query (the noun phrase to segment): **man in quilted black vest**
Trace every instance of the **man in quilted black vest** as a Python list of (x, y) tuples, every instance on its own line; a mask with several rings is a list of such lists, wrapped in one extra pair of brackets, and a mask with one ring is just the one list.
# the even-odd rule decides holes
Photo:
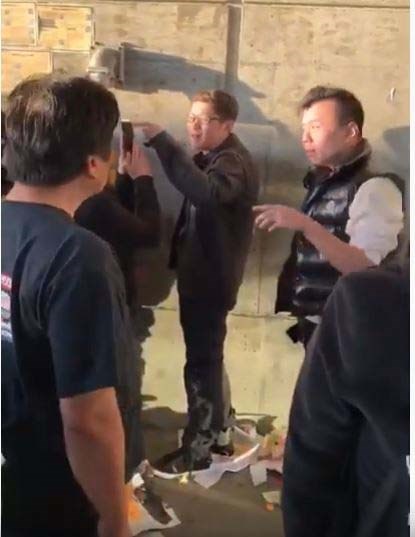
[(290, 255), (285, 264), (279, 279), (275, 312), (288, 311), (297, 317), (298, 323), (287, 332), (294, 341), (300, 341), (306, 346), (315, 328), (319, 323), (326, 301), (340, 275), (378, 265), (398, 249), (399, 236), (404, 224), (403, 204), (404, 184), (399, 177), (391, 173), (377, 173), (370, 169), (371, 147), (363, 135), (364, 112), (360, 101), (346, 89), (316, 86), (305, 95), (300, 107), (302, 111), (302, 145), (312, 166), (303, 180), (307, 192), (300, 210), (280, 205), (262, 205), (254, 208), (257, 227), (270, 231), (279, 228), (291, 229), (295, 231)]
[(147, 124), (141, 125), (151, 147), (156, 151), (168, 179), (185, 197), (172, 240), (170, 267), (176, 270), (181, 322), (186, 348), (186, 361), (184, 376), (187, 395), (189, 421), (183, 437), (183, 448), (166, 456), (155, 464), (156, 468), (172, 473), (206, 469), (211, 464), (211, 452), (229, 456), (234, 452), (229, 434), (233, 421), (228, 378), (223, 368), (223, 351), (228, 313), (235, 305), (251, 241), (254, 218), (251, 207), (256, 203), (259, 186), (257, 174), (250, 153), (232, 131), (238, 114), (238, 104), (234, 96), (220, 90), (200, 92), (194, 97), (187, 120), (188, 137), (194, 153), (193, 158), (184, 151), (167, 132), (157, 125)]

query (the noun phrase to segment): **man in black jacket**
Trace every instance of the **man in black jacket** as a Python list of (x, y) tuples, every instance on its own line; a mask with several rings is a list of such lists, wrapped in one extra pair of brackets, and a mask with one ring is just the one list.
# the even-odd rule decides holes
[[(143, 334), (144, 309), (139, 307), (138, 284), (135, 270), (137, 249), (158, 246), (160, 237), (160, 208), (148, 160), (135, 142), (131, 153), (124, 153), (120, 147), (118, 172), (113, 187), (109, 182), (102, 191), (88, 198), (79, 206), (74, 215), (74, 222), (91, 231), (110, 245), (120, 266), (125, 281), (126, 299), (129, 308), (132, 330), (135, 336), (135, 341), (139, 373), (138, 384), (141, 392), (142, 378), (144, 374), (145, 364), (142, 358), (142, 341), (140, 330)], [(143, 461), (145, 457), (144, 439), (141, 426), (134, 438), (139, 461)], [(136, 421), (141, 417), (141, 405), (140, 413), (135, 416)]]
[(110, 244), (116, 255), (125, 279), (127, 304), (132, 308), (136, 307), (137, 297), (137, 284), (135, 274), (135, 253), (138, 248), (154, 248), (158, 246), (160, 239), (160, 208), (152, 176), (149, 162), (138, 145), (134, 143), (132, 153), (123, 154), (120, 149), (119, 170), (113, 185), (107, 184), (103, 191), (85, 200), (75, 213), (74, 218), (77, 223), (95, 233)]
[(398, 248), (398, 236), (403, 227), (403, 181), (394, 174), (376, 173), (370, 167), (371, 148), (362, 133), (364, 118), (363, 106), (353, 94), (342, 88), (315, 87), (308, 92), (301, 103), (303, 132), (302, 141), (304, 149), (312, 165), (304, 180), (307, 193), (300, 210), (280, 205), (265, 205), (255, 208), (258, 214), (256, 224), (263, 229), (287, 228), (295, 231), (290, 255), (279, 278), (276, 311), (289, 311), (298, 318), (298, 324), (289, 331), (290, 336), (306, 345), (320, 319), (326, 301), (340, 275), (379, 264)]
[(350, 274), (340, 280), (329, 299), (320, 324), (309, 344), (292, 403), (284, 464), (283, 511), (286, 537), (409, 537), (408, 515), (409, 509), (409, 478), (407, 460), (409, 453), (409, 372), (410, 344), (409, 337), (410, 287), (409, 262), (401, 267), (383, 267)]
[(211, 461), (211, 451), (232, 454), (229, 432), (232, 416), (228, 379), (223, 369), (223, 348), (226, 332), (226, 316), (235, 305), (251, 240), (253, 220), (251, 209), (257, 198), (259, 185), (256, 171), (249, 152), (232, 132), (238, 113), (238, 103), (234, 97), (222, 91), (202, 91), (194, 97), (187, 122), (189, 140), (196, 153), (192, 160), (169, 134), (154, 124), (142, 124), (143, 130), (149, 141), (148, 145), (155, 149), (169, 180), (183, 194), (185, 198), (172, 240), (170, 266), (176, 269), (180, 304), (180, 318), (186, 346), (185, 386), (187, 391), (189, 420), (184, 436), (182, 450), (164, 458), (160, 465), (167, 471), (183, 471), (207, 468)]

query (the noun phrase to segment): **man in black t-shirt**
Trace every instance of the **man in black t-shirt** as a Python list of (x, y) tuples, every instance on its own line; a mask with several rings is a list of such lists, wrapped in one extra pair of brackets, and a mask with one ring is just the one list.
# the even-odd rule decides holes
[(140, 456), (136, 440), (140, 405), (137, 368), (128, 318), (122, 274), (108, 245), (93, 234), (77, 226), (71, 217), (84, 200), (102, 189), (108, 176), (111, 139), (119, 114), (115, 97), (100, 85), (82, 78), (58, 79), (49, 76), (23, 81), (9, 96), (6, 114), (7, 166), (16, 183), (2, 204), (2, 452), (6, 460), (2, 472), (2, 535), (15, 537), (125, 537), (129, 536), (124, 483), (129, 480)]

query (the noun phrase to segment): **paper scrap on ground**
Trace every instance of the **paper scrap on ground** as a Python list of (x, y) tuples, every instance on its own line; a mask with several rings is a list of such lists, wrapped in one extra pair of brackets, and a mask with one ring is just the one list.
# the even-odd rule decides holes
[(261, 485), (267, 481), (267, 470), (273, 470), (283, 474), (283, 459), (263, 459), (256, 462), (250, 466), (250, 473), (253, 484), (255, 487)]
[[(232, 439), (236, 449), (236, 454), (232, 457), (225, 457), (214, 455), (212, 463), (208, 469), (192, 472), (192, 477), (194, 481), (205, 488), (209, 488), (218, 482), (225, 472), (238, 472), (246, 468), (252, 464), (257, 460), (257, 454), (260, 444), (254, 440), (246, 433), (236, 426), (232, 434)], [(179, 475), (162, 472), (154, 469), (154, 475), (164, 479), (174, 479), (181, 478), (184, 474)]]
[(268, 458), (275, 459), (282, 459), (284, 454), (286, 439), (286, 431), (284, 427), (280, 429), (274, 429), (262, 439), (260, 448), (259, 453), (259, 457), (264, 459)]
[[(147, 531), (154, 530), (165, 529), (175, 527), (181, 523), (177, 517), (173, 509), (166, 507), (166, 511), (170, 517), (170, 521), (168, 523), (164, 524), (154, 519), (142, 505), (137, 502), (138, 506), (140, 512), (138, 518), (134, 520), (130, 517), (129, 519), (129, 523), (132, 534), (135, 536)], [(153, 537), (157, 534), (151, 533), (151, 537)]]
[[(165, 503), (160, 501), (160, 508), (163, 512), (163, 522), (153, 517), (143, 504), (143, 503), (137, 500), (134, 491), (144, 485), (144, 481), (140, 473), (136, 473), (133, 477), (131, 481), (127, 486), (128, 512), (129, 523), (132, 534), (135, 536), (151, 530), (156, 530), (174, 527), (180, 524), (180, 520), (177, 517), (173, 509), (169, 508)], [(152, 532), (150, 537), (162, 537), (162, 534), (156, 534)]]
[(262, 438), (261, 444), (258, 453), (258, 460), (250, 466), (250, 472), (252, 481), (255, 487), (267, 482), (267, 470), (273, 470), (283, 474), (283, 460), (286, 438), (286, 429), (275, 429)]
[(275, 491), (271, 491), (263, 492), (262, 495), (267, 503), (280, 505), (281, 503), (281, 491), (279, 490), (273, 490)]
[(223, 458), (221, 457), (217, 459), (215, 458), (209, 469), (201, 472), (196, 476), (194, 477), (194, 481), (207, 489), (217, 483), (225, 472), (239, 472), (252, 464), (256, 459), (259, 446), (258, 443), (244, 453), (238, 456), (230, 458), (226, 461), (222, 462)]

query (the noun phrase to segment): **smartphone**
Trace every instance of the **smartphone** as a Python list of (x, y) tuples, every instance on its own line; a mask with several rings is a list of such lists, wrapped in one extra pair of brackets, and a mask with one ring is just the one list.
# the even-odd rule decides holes
[(133, 127), (131, 122), (127, 120), (122, 120), (121, 122), (122, 136), (122, 145), (124, 153), (128, 153), (127, 152), (131, 153), (132, 152), (134, 137), (134, 132)]

